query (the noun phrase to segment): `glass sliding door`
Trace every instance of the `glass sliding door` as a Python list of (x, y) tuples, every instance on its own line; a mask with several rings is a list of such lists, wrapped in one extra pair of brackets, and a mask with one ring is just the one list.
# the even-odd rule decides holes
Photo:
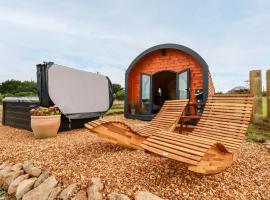
[(152, 114), (152, 77), (151, 75), (142, 73), (140, 79), (141, 77), (140, 84), (140, 108), (141, 114)]
[(190, 74), (190, 70), (188, 69), (186, 69), (178, 73), (177, 78), (177, 98), (180, 99), (189, 99), (190, 97), (190, 80), (189, 76)]

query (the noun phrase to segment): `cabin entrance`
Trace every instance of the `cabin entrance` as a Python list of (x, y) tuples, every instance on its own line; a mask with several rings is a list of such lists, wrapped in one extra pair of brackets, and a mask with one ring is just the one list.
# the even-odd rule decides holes
[(158, 113), (163, 104), (166, 100), (173, 100), (177, 98), (176, 93), (176, 83), (177, 73), (173, 71), (160, 71), (152, 76), (152, 83), (153, 81), (152, 90), (153, 97), (152, 104), (152, 114), (154, 114)]
[(141, 74), (140, 91), (141, 91), (140, 98), (140, 113), (145, 114), (152, 115), (158, 113), (161, 108), (163, 104), (166, 100), (183, 99), (189, 99), (189, 69), (183, 70), (185, 71), (178, 72), (167, 70), (160, 71), (152, 75), (143, 73)]

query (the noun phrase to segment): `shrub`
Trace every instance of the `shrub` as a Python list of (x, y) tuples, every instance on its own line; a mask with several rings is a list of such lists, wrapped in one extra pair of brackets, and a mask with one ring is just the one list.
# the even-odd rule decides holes
[(2, 101), (4, 97), (1, 93), (0, 95), (0, 104), (2, 104)]
[(124, 100), (125, 96), (125, 90), (123, 89), (119, 91), (115, 94), (115, 98), (118, 100)]
[(32, 116), (45, 116), (60, 115), (61, 113), (59, 109), (57, 107), (53, 106), (48, 108), (46, 107), (40, 107), (42, 106), (38, 107), (34, 109), (33, 109), (30, 111)]

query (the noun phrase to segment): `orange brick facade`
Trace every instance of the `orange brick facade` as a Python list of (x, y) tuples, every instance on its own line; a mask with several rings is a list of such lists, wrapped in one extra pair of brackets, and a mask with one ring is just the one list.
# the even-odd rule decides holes
[[(190, 100), (194, 102), (195, 96), (195, 89), (199, 89), (203, 88), (203, 79), (202, 66), (192, 57), (184, 52), (174, 49), (166, 49), (166, 52), (164, 56), (159, 50), (150, 53), (143, 57), (140, 61), (135, 64), (130, 72), (128, 79), (128, 101), (135, 100), (139, 102), (140, 96), (140, 74), (142, 73), (153, 74), (159, 71), (166, 70), (171, 70), (177, 72), (179, 72), (185, 69), (190, 68)], [(212, 80), (210, 83), (212, 86)]]

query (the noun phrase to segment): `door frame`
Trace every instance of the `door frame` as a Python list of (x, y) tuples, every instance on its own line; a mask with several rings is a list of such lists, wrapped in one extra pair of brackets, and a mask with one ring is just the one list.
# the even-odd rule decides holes
[[(152, 77), (154, 77), (150, 74), (142, 72), (141, 74), (140, 72), (140, 94), (139, 107), (139, 111), (141, 115), (152, 115), (153, 105), (151, 104), (153, 104), (152, 100), (153, 102), (152, 87)], [(142, 76), (144, 75), (149, 76), (150, 78), (150, 109), (149, 113), (146, 113), (142, 112)]]

